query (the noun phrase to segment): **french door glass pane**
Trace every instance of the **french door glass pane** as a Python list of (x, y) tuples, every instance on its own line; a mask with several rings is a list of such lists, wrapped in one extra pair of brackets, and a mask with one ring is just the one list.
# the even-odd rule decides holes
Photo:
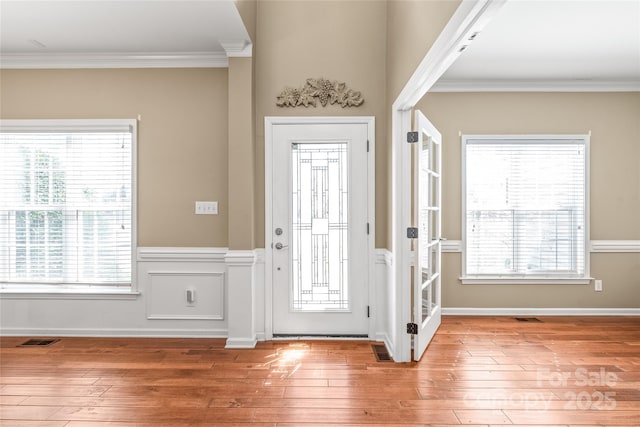
[(292, 145), (292, 192), (291, 196), (292, 216), (291, 226), (292, 296), (292, 311), (349, 311), (348, 206), (348, 158), (347, 143), (300, 143)]

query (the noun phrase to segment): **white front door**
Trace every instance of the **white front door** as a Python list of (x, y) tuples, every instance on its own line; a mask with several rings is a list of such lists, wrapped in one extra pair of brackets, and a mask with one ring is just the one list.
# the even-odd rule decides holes
[(271, 273), (273, 335), (369, 335), (368, 305), (370, 237), (368, 183), (369, 170), (368, 153), (369, 125), (365, 123), (338, 123), (332, 124), (306, 123), (302, 124), (273, 124), (271, 129), (271, 218), (267, 222), (266, 238), (267, 250), (270, 255)]
[(414, 222), (417, 226), (417, 238), (414, 245), (415, 255), (413, 285), (413, 323), (417, 325), (417, 333), (414, 337), (413, 346), (414, 360), (419, 360), (433, 337), (441, 322), (441, 192), (441, 157), (442, 139), (440, 133), (420, 111), (415, 111), (414, 127), (418, 134), (418, 140), (413, 151), (414, 167), (413, 183), (414, 181), (413, 214)]

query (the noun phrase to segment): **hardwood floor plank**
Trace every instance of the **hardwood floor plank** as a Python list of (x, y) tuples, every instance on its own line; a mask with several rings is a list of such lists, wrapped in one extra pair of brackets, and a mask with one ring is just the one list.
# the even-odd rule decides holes
[[(63, 427), (159, 427), (158, 423), (122, 422), (98, 422), (76, 421), (70, 421)], [(236, 423), (232, 422), (228, 423), (203, 422), (191, 423), (185, 423), (163, 422), (162, 427), (246, 427), (247, 423)], [(251, 427), (277, 427), (276, 423), (251, 422)]]
[(69, 424), (65, 421), (36, 421), (14, 420), (3, 420), (1, 424), (3, 427), (65, 427)]
[(3, 425), (7, 421), (43, 421), (48, 420), (50, 416), (57, 412), (60, 408), (59, 407), (39, 406), (0, 406), (0, 419)]
[(374, 407), (378, 408), (397, 409), (401, 407), (399, 401), (388, 399), (333, 399), (311, 398), (264, 399), (240, 398), (238, 399), (212, 399), (209, 403), (209, 407), (236, 407), (259, 408), (323, 408), (327, 409), (356, 408), (367, 408)]
[(584, 411), (580, 410), (574, 411), (563, 410), (537, 411), (505, 410), (505, 414), (516, 424), (568, 424), (589, 424), (613, 426), (637, 426), (640, 419), (640, 410), (610, 411)]
[(495, 424), (497, 425), (512, 424), (510, 420), (502, 410), (495, 409), (493, 410), (470, 410), (456, 409), (454, 412), (461, 424), (467, 425), (470, 424)]
[(46, 396), (55, 396), (59, 395), (74, 396), (99, 396), (106, 392), (111, 387), (107, 386), (77, 386), (55, 385), (21, 384), (12, 384), (10, 385), (6, 385), (0, 392), (1, 395)]

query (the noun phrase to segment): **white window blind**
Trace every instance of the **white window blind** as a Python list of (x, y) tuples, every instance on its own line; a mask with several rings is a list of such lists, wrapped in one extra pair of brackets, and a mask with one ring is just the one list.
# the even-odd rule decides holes
[(134, 140), (134, 127), (130, 121), (3, 121), (0, 130), (0, 284), (42, 284), (131, 285), (132, 267), (132, 202), (133, 198), (132, 163)]
[(586, 191), (587, 137), (578, 136), (564, 137), (520, 137), (464, 136), (463, 143), (465, 176), (464, 189), (464, 203), (466, 212), (463, 216), (465, 235), (464, 277), (496, 276), (515, 277), (554, 277), (581, 278), (585, 276)]

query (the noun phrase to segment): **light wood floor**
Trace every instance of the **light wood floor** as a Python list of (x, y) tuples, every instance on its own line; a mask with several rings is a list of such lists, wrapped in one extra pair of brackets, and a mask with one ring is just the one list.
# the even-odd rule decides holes
[(200, 425), (242, 426), (455, 425), (585, 425), (640, 426), (640, 317), (543, 317), (541, 322), (517, 322), (513, 318), (447, 317), (420, 363), (400, 364), (376, 361), (369, 342), (328, 341), (259, 343), (255, 350), (225, 350), (221, 339), (122, 339), (64, 338), (47, 348), (18, 348), (25, 338), (5, 337), (0, 340), (0, 426), (189, 426)]

